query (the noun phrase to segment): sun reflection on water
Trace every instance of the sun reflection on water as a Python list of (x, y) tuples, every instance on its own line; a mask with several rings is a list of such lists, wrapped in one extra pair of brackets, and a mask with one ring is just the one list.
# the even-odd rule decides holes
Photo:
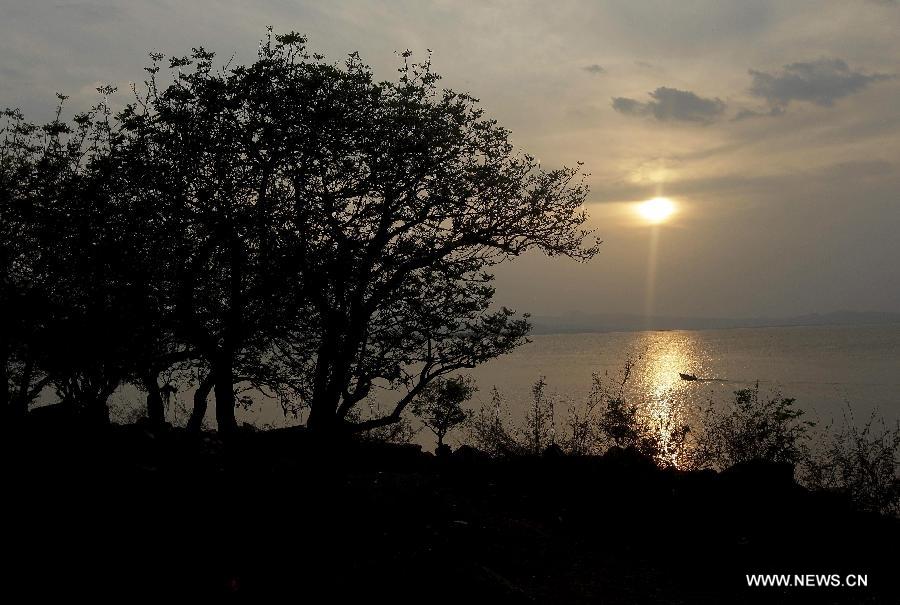
[(645, 332), (635, 346), (634, 387), (644, 402), (644, 412), (649, 425), (656, 435), (661, 450), (660, 455), (667, 461), (677, 467), (682, 466), (686, 452), (678, 435), (678, 428), (689, 422), (695, 410), (695, 397), (699, 391), (695, 382), (681, 379), (680, 373), (689, 374), (704, 378), (713, 378), (707, 375), (709, 364), (708, 356), (699, 345), (691, 333), (680, 331)]

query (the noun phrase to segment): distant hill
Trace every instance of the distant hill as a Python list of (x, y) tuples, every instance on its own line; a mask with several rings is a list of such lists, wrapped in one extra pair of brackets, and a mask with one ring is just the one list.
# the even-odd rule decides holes
[(573, 313), (562, 316), (537, 316), (532, 318), (534, 334), (660, 330), (676, 329), (693, 330), (762, 327), (811, 326), (826, 325), (864, 325), (900, 323), (900, 313), (884, 312), (869, 312), (837, 311), (830, 313), (820, 314), (816, 313), (786, 318), (707, 318), (664, 316), (648, 318), (639, 315), (619, 314), (595, 314)]

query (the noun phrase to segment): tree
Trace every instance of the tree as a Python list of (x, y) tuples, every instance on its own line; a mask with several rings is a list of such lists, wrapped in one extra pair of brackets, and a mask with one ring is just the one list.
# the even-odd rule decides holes
[(40, 174), (51, 174), (58, 168), (49, 162), (41, 162), (42, 148), (38, 127), (26, 122), (20, 112), (6, 109), (0, 116), (3, 120), (0, 144), (0, 323), (0, 366), (2, 373), (0, 384), (0, 415), (5, 423), (24, 418), (29, 405), (49, 381), (38, 365), (37, 339), (47, 315), (47, 307), (39, 285), (35, 283), (34, 270), (38, 256), (36, 231), (32, 219), (36, 192), (41, 181)]
[[(151, 359), (173, 351), (192, 356), (210, 371), (220, 432), (235, 430), (235, 386), (240, 383), (296, 395), (310, 408), (308, 427), (326, 433), (368, 430), (396, 422), (410, 402), (435, 379), (504, 354), (526, 341), (528, 319), (494, 303), (491, 268), (531, 250), (586, 261), (598, 251), (584, 229), (587, 188), (578, 168), (545, 171), (531, 155), (515, 152), (507, 131), (485, 116), (473, 96), (440, 89), (429, 62), (413, 64), (405, 52), (398, 81), (378, 82), (355, 53), (340, 66), (306, 52), (304, 38), (294, 33), (274, 36), (269, 32), (253, 65), (213, 69), (214, 54), (200, 48), (187, 57), (170, 59), (173, 82), (164, 88), (157, 83), (162, 56), (154, 54), (145, 91), (118, 116), (112, 192), (127, 217), (142, 217), (128, 228), (142, 236), (148, 256), (136, 259), (145, 279), (131, 291), (147, 286), (158, 302), (143, 314), (143, 334), (156, 334)], [(355, 408), (379, 386), (401, 393), (385, 415), (356, 420)], [(141, 358), (132, 364), (151, 392), (156, 366)]]
[(3, 149), (3, 315), (7, 330), (3, 340), (7, 400), (13, 383), (19, 382), (10, 403), (14, 417), (23, 418), (29, 404), (46, 384), (52, 385), (64, 400), (85, 417), (100, 418), (105, 410), (107, 398), (124, 377), (128, 339), (119, 321), (127, 304), (116, 279), (114, 241), (119, 225), (104, 186), (110, 173), (109, 112), (103, 103), (75, 117), (71, 125), (60, 119), (65, 96), (59, 95), (60, 103), (54, 120), (40, 127), (26, 123), (18, 112), (8, 110)]
[(444, 439), (450, 431), (467, 420), (468, 415), (461, 405), (470, 400), (477, 389), (472, 378), (460, 376), (448, 379), (438, 378), (423, 388), (412, 404), (412, 411), (437, 438), (439, 451), (444, 450)]
[(61, 118), (65, 96), (61, 95), (55, 119), (39, 128), (26, 122), (18, 111), (6, 111), (0, 155), (0, 202), (3, 210), (0, 222), (3, 289), (2, 299), (4, 376), (3, 411), (23, 419), (29, 404), (45, 386), (52, 385), (62, 400), (81, 416), (106, 422), (108, 397), (123, 381), (130, 381), (148, 390), (148, 413), (153, 422), (163, 422), (163, 402), (156, 379), (162, 371), (189, 355), (175, 340), (166, 325), (166, 293), (152, 277), (167, 270), (151, 252), (160, 248), (160, 231), (145, 228), (152, 217), (127, 195), (126, 150), (114, 119), (105, 99), (115, 90), (105, 86), (98, 89), (104, 100), (67, 123)]
[[(289, 33), (262, 44), (258, 63), (238, 71), (262, 99), (257, 104), (264, 129), (259, 133), (277, 153), (267, 154), (280, 186), (266, 204), (284, 209), (285, 281), (293, 286), (287, 310), (295, 313), (277, 339), (289, 354), (299, 388), (310, 407), (309, 427), (326, 432), (366, 430), (399, 421), (404, 408), (434, 379), (505, 354), (524, 342), (529, 326), (526, 317), (494, 305), (491, 267), (534, 249), (583, 261), (593, 257), (598, 246), (586, 244), (584, 201), (588, 190), (576, 168), (544, 171), (532, 156), (515, 152), (507, 131), (485, 117), (475, 97), (437, 88), (438, 77), (428, 63), (411, 63), (406, 52), (398, 81), (376, 82), (370, 69), (354, 53), (341, 69), (305, 52), (303, 37)], [(350, 412), (379, 385), (401, 393), (385, 415), (354, 422)]]
[[(285, 301), (279, 294), (286, 276), (278, 271), (277, 247), (279, 236), (277, 210), (266, 201), (284, 183), (273, 178), (272, 136), (267, 135), (255, 104), (266, 101), (247, 85), (242, 68), (229, 73), (213, 71), (212, 54), (197, 48), (190, 58), (172, 58), (169, 66), (180, 71), (172, 84), (160, 90), (156, 80), (162, 55), (154, 55), (146, 93), (120, 115), (123, 136), (127, 141), (129, 163), (123, 167), (129, 196), (149, 217), (144, 226), (159, 245), (153, 248), (146, 267), (173, 295), (168, 317), (176, 342), (183, 343), (210, 368), (208, 376), (215, 394), (217, 424), (222, 433), (236, 429), (234, 384), (244, 381), (258, 381), (280, 367), (272, 358), (272, 332), (281, 327), (278, 313)], [(190, 428), (196, 429), (203, 417), (209, 385), (203, 381), (200, 387)], [(281, 376), (280, 383), (290, 382), (289, 377)]]

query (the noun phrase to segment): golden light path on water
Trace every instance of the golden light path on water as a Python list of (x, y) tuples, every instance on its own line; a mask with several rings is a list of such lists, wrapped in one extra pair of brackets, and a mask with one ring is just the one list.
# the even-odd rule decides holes
[(690, 374), (702, 379), (708, 379), (709, 360), (690, 332), (678, 331), (653, 331), (642, 333), (635, 349), (634, 382), (635, 395), (644, 400), (644, 411), (649, 426), (656, 434), (661, 450), (660, 455), (676, 466), (681, 466), (686, 452), (679, 442), (677, 428), (689, 421), (696, 410), (691, 395), (697, 391), (690, 388), (694, 383), (681, 378), (680, 373)]

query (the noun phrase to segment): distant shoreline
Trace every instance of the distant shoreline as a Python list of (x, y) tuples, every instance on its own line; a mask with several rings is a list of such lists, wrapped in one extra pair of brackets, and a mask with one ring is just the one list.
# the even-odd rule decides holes
[(776, 319), (725, 319), (658, 317), (649, 325), (643, 325), (645, 320), (636, 316), (620, 316), (614, 319), (610, 316), (596, 316), (597, 321), (592, 321), (594, 316), (579, 316), (559, 318), (532, 317), (533, 326), (532, 335), (595, 333), (617, 333), (675, 331), (699, 331), (774, 328), (807, 327), (829, 327), (888, 326), (900, 324), (900, 313), (841, 313), (801, 316), (792, 318)]

